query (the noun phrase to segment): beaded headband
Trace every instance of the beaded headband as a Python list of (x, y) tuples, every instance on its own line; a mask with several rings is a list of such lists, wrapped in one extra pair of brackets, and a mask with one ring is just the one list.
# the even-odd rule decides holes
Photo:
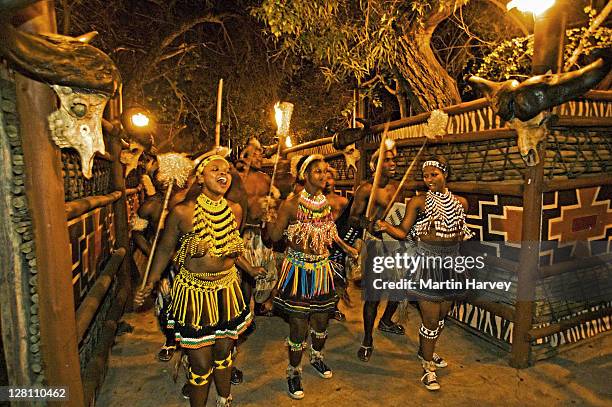
[(320, 154), (314, 154), (307, 157), (302, 164), (299, 169), (298, 175), (298, 179), (302, 180), (306, 179), (304, 177), (305, 172), (308, 167), (309, 164), (314, 161), (320, 160), (324, 161), (324, 156)]
[(425, 167), (430, 166), (435, 167), (439, 169), (444, 173), (446, 174), (447, 172), (447, 166), (438, 161), (434, 160), (428, 160), (423, 163), (422, 170), (423, 168), (424, 171)]
[(207, 157), (198, 165), (197, 170), (197, 174), (201, 174), (202, 173), (204, 168), (211, 162), (215, 160), (221, 160), (225, 162), (225, 163), (229, 165), (228, 161), (222, 156), (220, 155), (214, 154), (212, 155)]

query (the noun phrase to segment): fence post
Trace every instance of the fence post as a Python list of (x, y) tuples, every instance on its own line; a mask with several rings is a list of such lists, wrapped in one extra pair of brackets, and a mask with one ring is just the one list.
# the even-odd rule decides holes
[[(25, 180), (26, 194), (32, 217), (37, 267), (41, 354), (44, 366), (45, 386), (69, 386), (69, 400), (62, 405), (80, 407), (84, 405), (77, 339), (75, 309), (72, 284), (72, 266), (64, 201), (64, 192), (60, 149), (52, 142), (48, 128), (47, 116), (55, 109), (55, 95), (48, 85), (16, 74), (17, 108), (20, 123), (25, 169)], [(53, 1), (40, 1), (20, 11), (19, 15), (28, 20), (19, 27), (24, 31), (52, 33), (57, 32)]]

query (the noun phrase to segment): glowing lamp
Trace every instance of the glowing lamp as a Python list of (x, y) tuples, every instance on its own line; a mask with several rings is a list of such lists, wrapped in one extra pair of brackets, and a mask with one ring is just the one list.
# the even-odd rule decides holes
[(289, 148), (293, 146), (291, 139), (292, 138), (288, 135), (287, 134), (285, 141), (285, 145), (288, 149)]
[(149, 117), (144, 114), (139, 112), (131, 116), (131, 123), (138, 127), (143, 127), (148, 126), (150, 121)]
[(516, 8), (520, 11), (525, 12), (530, 12), (536, 15), (542, 14), (544, 12), (554, 5), (555, 1), (556, 0), (512, 0), (506, 6), (508, 10)]
[(132, 136), (145, 136), (156, 133), (156, 122), (155, 118), (146, 108), (139, 106), (134, 106), (124, 110), (122, 114), (122, 120), (123, 126), (127, 133)]

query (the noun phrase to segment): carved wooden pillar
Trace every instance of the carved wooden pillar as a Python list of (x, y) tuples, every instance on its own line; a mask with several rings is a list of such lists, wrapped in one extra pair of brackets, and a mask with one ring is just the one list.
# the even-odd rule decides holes
[[(69, 386), (69, 400), (62, 405), (68, 406), (84, 406), (78, 350), (74, 299), (72, 293), (72, 266), (64, 202), (64, 193), (60, 149), (52, 142), (48, 128), (47, 116), (56, 108), (55, 96), (49, 86), (16, 74), (17, 108), (21, 126), (21, 134), (25, 167), (25, 181), (26, 195), (32, 218), (36, 256), (38, 287), (38, 313), (40, 320), (40, 345), (46, 386)], [(21, 21), (25, 21), (19, 28), (26, 31), (52, 33), (56, 32), (54, 1), (40, 1), (20, 12)]]
[[(510, 365), (519, 368), (524, 368), (529, 365), (531, 345), (526, 333), (532, 328), (534, 308), (535, 287), (538, 279), (540, 243), (542, 236), (542, 207), (545, 157), (545, 140), (538, 145), (537, 153), (541, 161), (535, 166), (527, 168), (524, 177), (525, 182), (523, 196), (522, 241), (519, 263), (517, 297)], [(561, 71), (565, 31), (565, 15), (562, 9), (562, 5), (557, 4), (542, 15), (536, 17), (534, 32), (534, 54), (532, 62), (532, 73), (536, 75), (543, 74), (550, 70), (554, 73)]]

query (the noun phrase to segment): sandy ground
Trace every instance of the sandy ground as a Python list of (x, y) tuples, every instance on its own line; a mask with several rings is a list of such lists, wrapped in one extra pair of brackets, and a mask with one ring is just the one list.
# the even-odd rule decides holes
[[(612, 406), (612, 334), (603, 334), (557, 356), (527, 369), (519, 370), (509, 367), (505, 353), (452, 323), (448, 323), (439, 343), (438, 352), (448, 360), (450, 366), (437, 372), (442, 389), (437, 392), (429, 392), (420, 384), (421, 368), (415, 356), (418, 340), (417, 331), (420, 321), (416, 310), (411, 311), (406, 337), (375, 332), (375, 353), (367, 364), (356, 358), (362, 331), (361, 307), (357, 303), (352, 309), (346, 309), (348, 321), (341, 323), (332, 320), (325, 352), (327, 363), (334, 369), (333, 378), (327, 380), (319, 378), (305, 359), (303, 382), (305, 398), (299, 401), (291, 400), (286, 393), (285, 369), (288, 362), (283, 341), (289, 330), (280, 318), (256, 317), (257, 330), (240, 349), (237, 366), (244, 371), (245, 382), (232, 388), (235, 406), (289, 405), (302, 407), (369, 405), (377, 406), (424, 405), (430, 403), (448, 406)], [(134, 327), (134, 331), (118, 337), (112, 351), (107, 374), (96, 403), (98, 407), (147, 406), (185, 406), (189, 403), (180, 396), (184, 375), (179, 375), (179, 383), (174, 383), (171, 378), (173, 362), (165, 363), (157, 361), (156, 354), (163, 340), (152, 311), (141, 314), (127, 314), (123, 319)], [(215, 390), (211, 389), (208, 405), (213, 407)], [(358, 298), (358, 292), (353, 291), (353, 297)]]

